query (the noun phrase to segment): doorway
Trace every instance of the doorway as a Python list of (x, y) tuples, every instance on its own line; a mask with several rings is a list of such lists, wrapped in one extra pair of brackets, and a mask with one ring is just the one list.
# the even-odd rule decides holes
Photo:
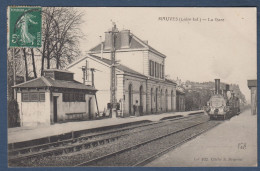
[(132, 115), (133, 114), (132, 109), (132, 84), (130, 84), (128, 89), (129, 95), (128, 93), (129, 101), (129, 114)]
[(140, 99), (139, 111), (141, 116), (143, 113), (143, 96), (142, 98), (143, 94), (143, 87), (141, 84), (140, 88), (139, 92), (141, 93), (139, 95), (140, 97), (139, 101)]
[(53, 122), (56, 123), (57, 123), (58, 119), (57, 114), (57, 102), (58, 96), (53, 96)]
[(88, 109), (89, 119), (92, 119), (91, 110), (91, 102), (92, 98), (89, 98), (88, 103)]

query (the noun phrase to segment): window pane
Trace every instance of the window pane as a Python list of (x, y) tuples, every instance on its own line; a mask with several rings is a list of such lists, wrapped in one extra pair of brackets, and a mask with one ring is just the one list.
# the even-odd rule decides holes
[(22, 101), (29, 101), (29, 93), (22, 93)]
[(40, 93), (40, 101), (45, 101), (45, 93)]
[(74, 94), (72, 93), (70, 93), (70, 96), (69, 101), (72, 102), (76, 99), (74, 99)]
[(80, 101), (79, 94), (80, 93), (75, 93), (74, 96), (75, 97), (74, 101)]
[(157, 77), (159, 77), (159, 64), (157, 62)]
[(30, 97), (30, 101), (39, 101), (39, 93), (30, 93), (29, 96)]
[(160, 74), (161, 76), (161, 65), (158, 65), (159, 72), (158, 73), (158, 77), (161, 78)]
[(161, 65), (161, 78), (163, 78), (163, 65)]
[(155, 69), (154, 76), (157, 77), (157, 63), (155, 61)]
[(149, 74), (151, 77), (152, 73), (151, 60), (149, 60)]

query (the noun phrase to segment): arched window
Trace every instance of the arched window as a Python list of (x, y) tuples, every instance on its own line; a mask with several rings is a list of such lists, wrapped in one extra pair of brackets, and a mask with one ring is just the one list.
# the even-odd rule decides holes
[(150, 98), (151, 112), (154, 112), (152, 111), (153, 107), (153, 88), (151, 88)]
[(168, 92), (166, 88), (165, 95), (165, 109), (167, 113), (168, 110)]
[(156, 112), (158, 112), (158, 88), (156, 88), (155, 101)]
[(160, 97), (160, 106), (162, 112), (163, 106), (163, 92), (161, 88)]
[(173, 89), (171, 92), (171, 109), (173, 112), (174, 108), (174, 100)]

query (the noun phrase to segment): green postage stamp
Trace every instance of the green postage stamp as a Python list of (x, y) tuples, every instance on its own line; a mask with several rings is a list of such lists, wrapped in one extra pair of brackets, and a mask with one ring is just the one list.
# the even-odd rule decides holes
[(9, 7), (9, 46), (12, 47), (41, 47), (41, 37), (42, 19), (41, 15), (42, 11), (41, 7)]

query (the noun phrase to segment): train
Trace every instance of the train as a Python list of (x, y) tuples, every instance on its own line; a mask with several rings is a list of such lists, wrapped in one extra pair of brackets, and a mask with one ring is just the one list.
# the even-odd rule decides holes
[(224, 120), (228, 119), (240, 113), (240, 100), (239, 98), (235, 96), (235, 93), (229, 90), (229, 85), (226, 85), (226, 89), (222, 91), (222, 94), (220, 91), (220, 79), (215, 79), (215, 92), (211, 97), (207, 104), (205, 111), (209, 116), (211, 121), (212, 120), (217, 119)]

